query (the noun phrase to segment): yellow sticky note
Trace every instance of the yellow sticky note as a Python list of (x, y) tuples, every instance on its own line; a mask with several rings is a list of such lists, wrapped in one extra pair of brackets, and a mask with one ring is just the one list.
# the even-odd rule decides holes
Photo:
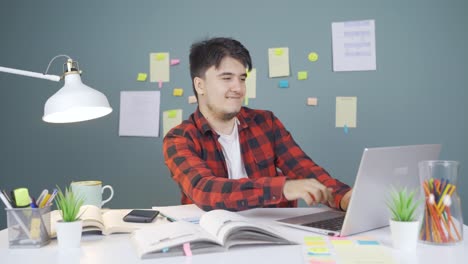
[(312, 248), (308, 248), (308, 251), (312, 253), (318, 254), (322, 254), (329, 253), (329, 249), (326, 247), (314, 247)]
[(306, 241), (304, 242), (306, 246), (325, 246), (327, 245), (326, 241)]
[(283, 49), (281, 48), (277, 48), (274, 50), (275, 54), (275, 55), (279, 56), (283, 55)]
[(318, 60), (318, 54), (316, 52), (313, 52), (309, 53), (308, 57), (309, 61), (314, 62)]
[(332, 240), (331, 242), (334, 246), (343, 245), (353, 245), (353, 241), (349, 240)]
[(306, 80), (308, 77), (308, 72), (306, 71), (300, 71), (297, 76), (298, 78), (298, 80)]
[(181, 88), (174, 88), (173, 91), (173, 96), (182, 96), (183, 94), (183, 89)]
[(145, 73), (138, 73), (137, 80), (138, 81), (146, 81), (147, 77), (147, 74)]
[(155, 56), (156, 60), (160, 60), (158, 61), (163, 60), (167, 57), (166, 56), (165, 53), (156, 53)]

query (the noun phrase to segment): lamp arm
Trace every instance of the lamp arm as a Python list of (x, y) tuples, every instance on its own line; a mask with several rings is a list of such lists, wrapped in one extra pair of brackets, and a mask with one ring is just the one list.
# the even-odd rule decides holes
[(60, 80), (60, 76), (55, 75), (51, 75), (39, 73), (28, 71), (20, 70), (11, 68), (3, 67), (0, 66), (0, 72), (4, 72), (14, 74), (26, 76), (36, 78), (45, 79), (57, 82), (61, 81)]

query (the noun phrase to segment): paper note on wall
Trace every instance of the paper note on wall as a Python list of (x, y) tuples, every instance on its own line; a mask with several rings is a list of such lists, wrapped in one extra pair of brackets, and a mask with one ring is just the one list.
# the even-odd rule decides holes
[(131, 136), (154, 137), (159, 137), (159, 124), (160, 102), (160, 91), (121, 91), (120, 102), (119, 131), (119, 136)]
[(290, 76), (289, 53), (289, 48), (285, 47), (281, 47), (283, 48), (270, 48), (268, 49), (269, 65), (269, 76), (270, 78), (275, 77), (279, 77)]
[(336, 97), (336, 127), (343, 127), (345, 126), (349, 128), (355, 128), (356, 126), (357, 103), (357, 97)]
[(246, 95), (244, 95), (248, 98), (256, 98), (256, 69), (254, 68), (249, 72), (247, 73), (246, 84)]
[(359, 71), (376, 70), (376, 58), (375, 35), (375, 20), (364, 20), (362, 21), (336, 22), (332, 23), (333, 71)]
[(163, 137), (174, 127), (182, 123), (182, 109), (174, 109), (172, 110), (168, 110), (163, 112)]
[(150, 53), (150, 82), (169, 82), (170, 80), (170, 66), (169, 53)]

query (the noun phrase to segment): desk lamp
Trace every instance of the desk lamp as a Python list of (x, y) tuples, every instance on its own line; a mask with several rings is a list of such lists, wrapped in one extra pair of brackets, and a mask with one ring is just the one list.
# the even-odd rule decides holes
[[(39, 73), (8, 68), (0, 66), (0, 72), (3, 72), (37, 78), (45, 79), (58, 82), (63, 78), (64, 80), (64, 86), (48, 99), (45, 103), (43, 121), (51, 123), (69, 123), (85, 121), (102, 117), (113, 112), (105, 95), (98, 91), (82, 83), (80, 75), (82, 74), (78, 66), (78, 62), (74, 61), (67, 55), (59, 55), (52, 58), (44, 74)], [(62, 77), (47, 74), (49, 68), (52, 62), (59, 57), (66, 57), (67, 61), (64, 65), (64, 73)]]

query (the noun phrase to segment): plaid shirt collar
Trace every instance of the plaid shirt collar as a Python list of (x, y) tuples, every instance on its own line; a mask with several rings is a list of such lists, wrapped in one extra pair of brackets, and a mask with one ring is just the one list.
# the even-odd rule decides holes
[[(204, 135), (210, 130), (213, 134), (218, 135), (214, 129), (212, 129), (208, 122), (201, 112), (197, 106), (197, 108), (195, 112), (194, 111), (193, 119), (195, 123), (198, 130)], [(247, 114), (244, 107), (241, 107), (241, 109), (237, 115), (237, 119), (238, 125), (240, 129), (244, 129), (248, 127), (248, 123), (252, 120), (251, 119)]]

